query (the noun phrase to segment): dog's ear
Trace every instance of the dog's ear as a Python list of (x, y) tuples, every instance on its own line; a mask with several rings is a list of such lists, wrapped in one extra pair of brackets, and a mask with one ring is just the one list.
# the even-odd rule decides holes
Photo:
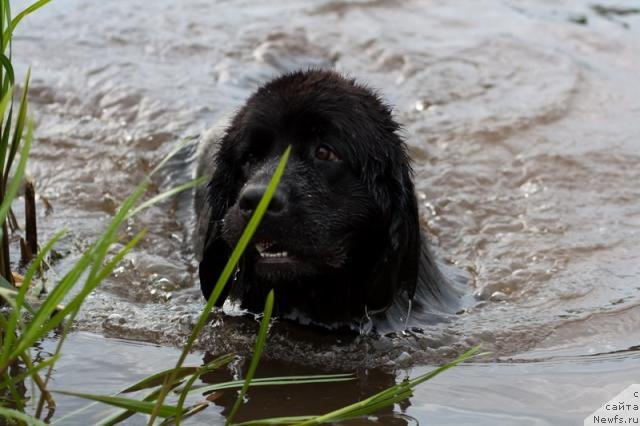
[(391, 304), (395, 295), (401, 291), (406, 291), (410, 299), (413, 297), (417, 283), (418, 267), (420, 257), (421, 237), (418, 208), (412, 180), (412, 173), (409, 160), (403, 149), (396, 158), (391, 158), (383, 180), (385, 185), (378, 181), (375, 190), (383, 213), (387, 216), (388, 228), (385, 245), (379, 257), (370, 279), (365, 300), (369, 311), (384, 310)]
[[(207, 188), (207, 192), (204, 205), (199, 213), (199, 222), (207, 221), (198, 227), (205, 232), (205, 235), (201, 260), (199, 264), (199, 275), (201, 290), (206, 299), (210, 297), (216, 282), (226, 263), (231, 253), (231, 248), (222, 237), (222, 221), (227, 211), (234, 202), (240, 189), (242, 178), (234, 160), (234, 153), (230, 151), (229, 134), (227, 133), (219, 143), (219, 149), (214, 158), (215, 169)], [(221, 306), (229, 293), (230, 286), (228, 283), (221, 295), (215, 304)]]

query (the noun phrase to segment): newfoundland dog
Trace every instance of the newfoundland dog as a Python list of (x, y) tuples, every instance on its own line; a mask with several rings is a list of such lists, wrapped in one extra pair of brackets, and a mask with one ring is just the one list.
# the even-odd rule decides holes
[(284, 150), (291, 145), (291, 155), (281, 180), (253, 240), (244, 254), (234, 278), (218, 301), (220, 306), (227, 298), (249, 312), (261, 312), (268, 292), (275, 288), (274, 314), (303, 323), (332, 328), (344, 326), (358, 327), (376, 317), (405, 327), (410, 313), (428, 317), (435, 312), (445, 312), (455, 305), (458, 296), (436, 266), (420, 227), (418, 209), (407, 150), (388, 106), (368, 88), (332, 71), (310, 70), (290, 73), (268, 82), (251, 95), (220, 135), (201, 142), (201, 155), (198, 173), (210, 175), (209, 185), (196, 196), (198, 251), (200, 255), (199, 274), (202, 292), (208, 298), (219, 275), (240, 235), (262, 196)]

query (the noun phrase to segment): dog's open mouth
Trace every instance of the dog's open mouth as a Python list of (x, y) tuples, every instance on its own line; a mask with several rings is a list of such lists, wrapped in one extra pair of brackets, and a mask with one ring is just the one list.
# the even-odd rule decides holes
[(288, 262), (293, 260), (293, 256), (290, 255), (288, 251), (278, 244), (274, 242), (264, 241), (259, 241), (255, 244), (255, 248), (258, 254), (261, 261), (270, 262)]

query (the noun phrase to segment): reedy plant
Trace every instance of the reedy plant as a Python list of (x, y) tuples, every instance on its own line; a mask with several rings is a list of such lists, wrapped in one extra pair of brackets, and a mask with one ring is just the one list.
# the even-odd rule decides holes
[[(44, 258), (60, 238), (64, 235), (64, 231), (58, 232), (40, 251), (27, 270), (20, 288), (16, 289), (5, 283), (0, 294), (10, 305), (11, 309), (7, 316), (0, 315), (0, 326), (3, 331), (3, 339), (0, 346), (0, 392), (7, 391), (15, 408), (0, 407), (0, 415), (23, 420), (25, 408), (17, 386), (28, 377), (33, 381), (40, 393), (39, 401), (35, 409), (35, 419), (40, 418), (45, 402), (50, 410), (55, 407), (55, 403), (48, 389), (48, 382), (71, 325), (87, 296), (109, 275), (122, 259), (140, 240), (145, 235), (145, 230), (141, 231), (110, 257), (108, 256), (115, 243), (120, 243), (119, 229), (124, 221), (132, 216), (135, 207), (145, 193), (151, 182), (151, 177), (156, 170), (163, 165), (164, 160), (133, 192), (124, 202), (102, 235), (80, 258), (70, 270), (63, 276), (37, 308), (31, 307), (27, 300), (27, 293)], [(30, 354), (31, 347), (54, 329), (60, 330), (55, 351), (51, 358), (35, 363)], [(26, 139), (17, 173), (23, 170), (31, 140), (30, 130)], [(174, 189), (141, 204), (136, 211), (162, 200), (176, 192)], [(26, 371), (18, 376), (11, 376), (9, 367), (20, 361)], [(176, 189), (185, 190), (203, 182), (201, 178), (182, 185)], [(8, 209), (11, 199), (6, 197), (0, 208), (0, 212)], [(46, 370), (46, 374), (41, 377), (41, 370)], [(59, 306), (64, 300), (68, 300), (64, 306)]]
[[(16, 114), (14, 114), (14, 96), (15, 75), (11, 59), (11, 42), (14, 30), (23, 18), (46, 4), (51, 0), (38, 0), (11, 19), (10, 0), (0, 0), (0, 231), (1, 235), (0, 254), (0, 301), (4, 301), (9, 308), (0, 313), (0, 416), (31, 424), (37, 424), (45, 402), (51, 410), (56, 404), (47, 387), (48, 382), (71, 324), (76, 316), (84, 300), (111, 272), (123, 257), (137, 244), (144, 234), (144, 230), (137, 234), (109, 259), (108, 254), (114, 243), (120, 242), (118, 231), (123, 221), (141, 210), (174, 194), (202, 183), (202, 179), (186, 183), (136, 206), (151, 182), (151, 176), (182, 146), (178, 146), (134, 191), (125, 201), (103, 234), (53, 288), (36, 309), (31, 306), (27, 296), (42, 263), (56, 242), (64, 235), (64, 231), (57, 232), (43, 247), (27, 269), (20, 287), (14, 287), (9, 257), (7, 215), (24, 177), (28, 157), (33, 138), (33, 120), (28, 119), (28, 103), (27, 99), (30, 72), (27, 71)], [(35, 363), (30, 352), (32, 346), (51, 331), (62, 327), (56, 349), (52, 357)], [(40, 394), (34, 417), (25, 413), (25, 402), (20, 392), (20, 385), (28, 379), (32, 380)], [(21, 365), (22, 370), (16, 374), (13, 367)], [(69, 303), (60, 308), (60, 303), (67, 298)], [(72, 289), (78, 290), (72, 297)]]
[(27, 157), (30, 141), (24, 140), (25, 125), (28, 133), (32, 125), (27, 119), (28, 108), (27, 95), (29, 84), (30, 72), (27, 71), (17, 112), (15, 123), (13, 122), (14, 108), (13, 90), (15, 86), (15, 74), (11, 60), (12, 52), (12, 38), (14, 30), (23, 18), (46, 4), (51, 0), (39, 0), (22, 11), (12, 19), (10, 0), (0, 0), (0, 204), (7, 208), (0, 210), (0, 228), (1, 232), (0, 245), (0, 275), (7, 283), (13, 283), (13, 277), (11, 271), (9, 252), (9, 238), (6, 218), (11, 205), (3, 203), (6, 199), (13, 200), (25, 170), (17, 170), (10, 182), (10, 175), (14, 161), (20, 149), (20, 144), (24, 141), (21, 157)]

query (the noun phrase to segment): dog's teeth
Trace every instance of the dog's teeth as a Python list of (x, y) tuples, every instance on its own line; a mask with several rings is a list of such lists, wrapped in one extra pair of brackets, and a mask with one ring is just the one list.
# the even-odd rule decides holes
[(264, 258), (284, 258), (288, 257), (288, 252), (285, 251), (283, 252), (270, 253), (266, 252), (259, 252), (260, 256)]
[(259, 254), (267, 253), (269, 249), (272, 245), (272, 243), (266, 242), (259, 242), (255, 244), (255, 247)]

